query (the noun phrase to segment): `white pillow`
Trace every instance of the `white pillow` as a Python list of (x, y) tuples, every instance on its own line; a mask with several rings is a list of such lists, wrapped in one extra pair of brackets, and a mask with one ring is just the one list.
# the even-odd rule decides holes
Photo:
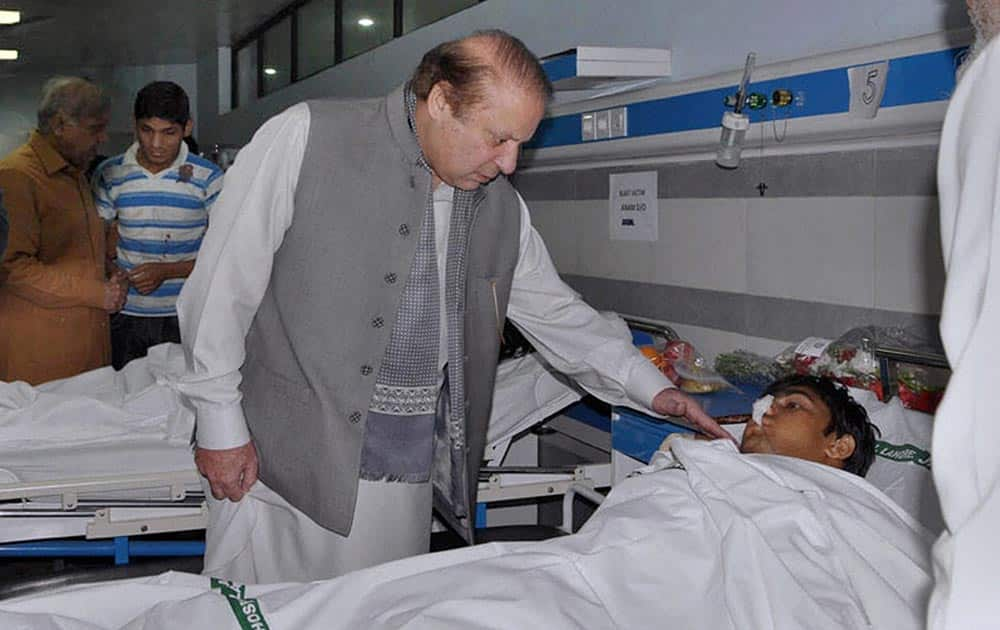
[(882, 431), (876, 445), (876, 458), (865, 479), (880, 489), (934, 534), (939, 533), (945, 527), (931, 471), (931, 441), (933, 426), (933, 416), (903, 407), (899, 399), (895, 397), (887, 403), (881, 403), (870, 391), (851, 388), (849, 393), (868, 410), (870, 419)]

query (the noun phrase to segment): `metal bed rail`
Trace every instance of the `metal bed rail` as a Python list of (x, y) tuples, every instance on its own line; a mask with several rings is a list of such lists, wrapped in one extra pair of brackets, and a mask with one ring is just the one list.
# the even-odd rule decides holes
[(674, 341), (681, 338), (672, 327), (662, 322), (630, 315), (620, 315), (632, 330), (644, 332), (649, 334), (663, 337), (668, 341)]
[[(84, 540), (36, 540), (0, 544), (0, 558), (77, 557), (113, 557), (116, 564), (127, 564), (132, 556), (196, 556), (204, 554), (204, 543), (200, 541), (170, 540), (132, 540), (128, 537), (205, 529), (208, 519), (202, 490), (188, 490), (192, 486), (200, 486), (198, 474), (194, 469), (185, 471), (82, 478), (0, 485), (0, 518), (29, 519), (75, 518), (85, 521)], [(100, 495), (106, 493), (134, 490), (150, 491), (169, 489), (169, 496), (147, 500)]]
[(34, 482), (0, 485), (0, 501), (9, 500), (22, 500), (43, 497), (59, 496), (64, 510), (71, 510), (78, 506), (80, 494), (93, 494), (103, 492), (127, 490), (143, 490), (159, 488), (169, 488), (170, 498), (174, 501), (183, 500), (188, 493), (187, 486), (200, 485), (198, 473), (193, 469), (188, 471), (181, 471), (84, 478), (63, 479), (55, 481)]

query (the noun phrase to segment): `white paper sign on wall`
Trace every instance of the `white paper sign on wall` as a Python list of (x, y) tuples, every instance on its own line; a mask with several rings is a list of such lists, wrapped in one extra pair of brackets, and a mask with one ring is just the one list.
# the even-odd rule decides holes
[(848, 68), (850, 94), (849, 117), (854, 118), (864, 118), (871, 119), (875, 118), (883, 98), (886, 86), (889, 65), (887, 61)]
[(610, 236), (612, 240), (658, 241), (658, 202), (657, 171), (647, 172), (620, 173), (610, 174)]

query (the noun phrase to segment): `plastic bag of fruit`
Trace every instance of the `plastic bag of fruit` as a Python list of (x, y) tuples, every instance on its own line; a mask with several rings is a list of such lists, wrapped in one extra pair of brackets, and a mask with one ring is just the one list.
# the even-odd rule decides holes
[(639, 349), (660, 369), (663, 374), (681, 390), (691, 393), (708, 393), (733, 387), (726, 379), (709, 368), (705, 359), (689, 342), (681, 340), (668, 341), (662, 348), (646, 346)]
[(941, 368), (917, 366), (906, 364), (900, 364), (897, 369), (897, 392), (901, 403), (904, 407), (918, 411), (933, 414), (942, 399), (949, 376), (949, 371)]
[(856, 327), (836, 340), (813, 337), (807, 338), (795, 346), (789, 347), (776, 358), (777, 362), (790, 373), (809, 374), (829, 377), (851, 387), (871, 390), (882, 400), (882, 386), (879, 375), (878, 364), (874, 356), (872, 339), (865, 334), (868, 330)]
[(866, 326), (851, 329), (836, 340), (811, 337), (785, 350), (776, 359), (781, 366), (790, 372), (827, 376), (852, 387), (872, 390), (880, 399), (885, 400), (878, 363), (874, 354), (874, 347), (882, 345), (925, 352), (935, 352), (936, 348), (922, 337), (903, 328)]

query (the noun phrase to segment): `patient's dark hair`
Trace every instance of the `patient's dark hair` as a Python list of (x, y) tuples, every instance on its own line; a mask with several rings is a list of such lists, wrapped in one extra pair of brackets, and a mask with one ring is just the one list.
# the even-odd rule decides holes
[(835, 433), (838, 438), (846, 434), (852, 435), (855, 442), (855, 451), (843, 462), (843, 470), (865, 477), (875, 458), (875, 440), (882, 433), (869, 419), (866, 409), (852, 398), (844, 385), (829, 378), (809, 375), (794, 374), (773, 382), (766, 390), (763, 395), (778, 395), (792, 388), (807, 388), (815, 393), (830, 410), (830, 422), (823, 435)]

